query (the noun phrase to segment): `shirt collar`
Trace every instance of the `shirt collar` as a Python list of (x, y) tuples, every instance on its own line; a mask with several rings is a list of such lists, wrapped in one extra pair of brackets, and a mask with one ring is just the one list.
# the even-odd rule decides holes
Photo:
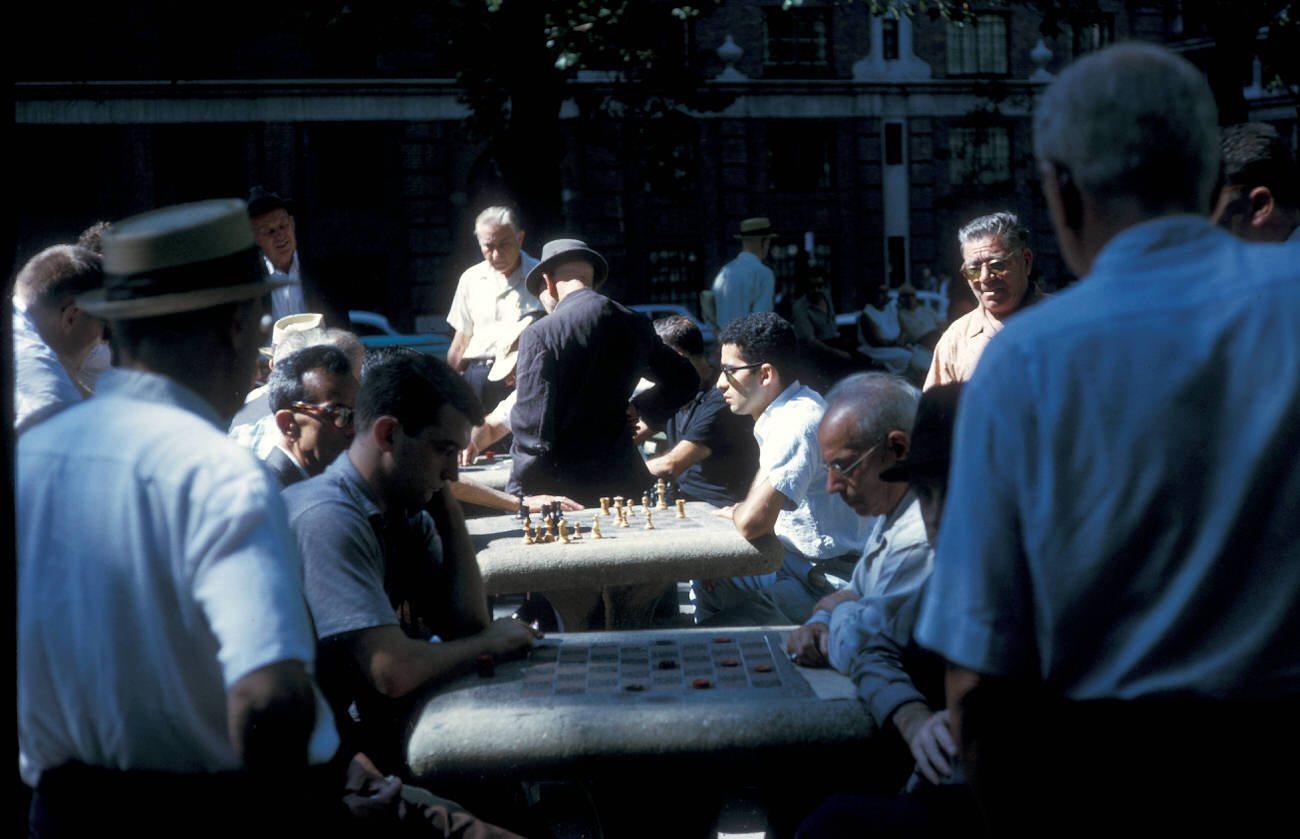
[(225, 427), (213, 406), (192, 390), (164, 375), (146, 371), (122, 368), (110, 368), (101, 375), (98, 381), (94, 398), (112, 396), (169, 405), (194, 413), (223, 431)]
[(346, 450), (330, 463), (323, 474), (338, 484), (358, 506), (367, 519), (383, 516), (370, 486), (351, 461), (350, 451)]
[(287, 276), (295, 283), (300, 282), (299, 261), (296, 248), (291, 259), (291, 264), (288, 272), (284, 273), (277, 271), (270, 261), (263, 253), (262, 257), (263, 261), (269, 276)]
[(795, 380), (774, 399), (764, 410), (755, 422), (755, 435), (760, 438), (766, 425), (773, 421), (772, 416), (783, 405), (800, 395), (804, 388), (799, 381)]

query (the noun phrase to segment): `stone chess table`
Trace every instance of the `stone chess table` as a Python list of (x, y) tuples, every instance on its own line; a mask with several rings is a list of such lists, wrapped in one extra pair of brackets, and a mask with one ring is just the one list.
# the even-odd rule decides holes
[(557, 634), (540, 641), (524, 658), (495, 663), (494, 672), (466, 675), (425, 697), (414, 713), (406, 746), (408, 763), (416, 777), (499, 777), (542, 778), (589, 777), (615, 766), (627, 773), (632, 758), (640, 765), (686, 763), (692, 772), (725, 764), (757, 771), (768, 765), (806, 765), (818, 755), (853, 755), (873, 736), (875, 726), (848, 679), (833, 671), (801, 668), (790, 662), (783, 649), (790, 627), (733, 629), (687, 629)]
[(481, 455), (475, 459), (474, 465), (458, 467), (460, 476), (493, 489), (504, 490), (510, 475), (512, 464), (510, 456), (497, 454), (490, 461)]
[[(770, 536), (751, 542), (740, 536), (731, 520), (712, 515), (713, 506), (703, 502), (686, 502), (684, 519), (678, 519), (674, 508), (652, 511), (653, 529), (647, 531), (639, 503), (629, 518), (629, 527), (619, 527), (611, 516), (600, 516), (601, 540), (593, 537), (590, 526), (598, 508), (566, 514), (569, 522), (581, 524), (581, 539), (568, 543), (524, 544), (522, 524), (510, 514), (467, 519), (487, 594), (542, 593), (556, 610), (566, 630), (647, 628), (655, 600), (678, 581), (769, 573), (779, 568), (784, 554), (779, 541)], [(603, 624), (591, 617), (602, 603), (604, 607)]]

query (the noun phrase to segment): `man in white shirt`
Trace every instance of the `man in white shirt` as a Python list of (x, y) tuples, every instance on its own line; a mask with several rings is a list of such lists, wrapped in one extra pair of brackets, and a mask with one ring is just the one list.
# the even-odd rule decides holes
[(490, 411), (511, 389), (501, 382), (488, 382), (488, 373), (501, 347), (513, 337), (513, 328), (525, 312), (542, 310), (541, 302), (525, 288), (525, 278), (538, 261), (522, 250), (525, 234), (514, 212), (507, 207), (493, 206), (482, 211), (475, 220), (475, 232), (484, 260), (468, 269), (461, 275), (447, 318), (455, 333), (447, 358), (449, 364), (464, 375), (482, 404)]
[(743, 315), (758, 312), (772, 312), (774, 307), (775, 279), (772, 270), (763, 264), (769, 252), (773, 234), (769, 219), (762, 217), (744, 219), (735, 238), (741, 241), (742, 252), (722, 268), (714, 279), (712, 288), (716, 313), (716, 324), (720, 327)]
[(45, 249), (26, 263), (15, 280), (13, 296), (14, 402), (15, 433), (19, 434), (62, 408), (81, 401), (85, 393), (73, 378), (100, 341), (106, 328), (103, 321), (88, 314), (76, 303), (75, 296), (102, 285), (102, 261), (98, 255), (84, 248), (68, 245), (59, 245)]
[(792, 325), (772, 312), (746, 315), (727, 325), (721, 335), (721, 371), (717, 382), (732, 413), (752, 416), (759, 449), (759, 469), (744, 501), (716, 512), (732, 519), (739, 533), (748, 540), (774, 534), (785, 549), (785, 558), (778, 572), (754, 576), (692, 582), (697, 621), (717, 625), (802, 623), (811, 617), (818, 599), (846, 586), (865, 542), (872, 520), (861, 518), (827, 491), (827, 469), (822, 460), (816, 432), (827, 405), (816, 392), (798, 382), (791, 371), (798, 344)]

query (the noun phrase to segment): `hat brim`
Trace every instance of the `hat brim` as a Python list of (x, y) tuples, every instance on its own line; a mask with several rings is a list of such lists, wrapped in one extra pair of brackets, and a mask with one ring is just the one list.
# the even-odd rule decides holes
[(97, 289), (76, 297), (77, 306), (92, 316), (104, 320), (126, 320), (161, 316), (203, 309), (215, 306), (255, 298), (291, 282), (287, 277), (282, 279), (268, 279), (259, 282), (121, 300), (106, 300), (106, 289)]
[(593, 288), (599, 288), (607, 278), (608, 270), (608, 264), (602, 255), (595, 251), (588, 248), (575, 248), (555, 254), (533, 267), (525, 278), (525, 284), (528, 291), (535, 296), (539, 298), (543, 280), (543, 274), (559, 263), (570, 260), (576, 257), (589, 259), (595, 269)]
[(765, 231), (759, 231), (735, 234), (734, 238), (738, 240), (762, 238), (776, 238), (777, 234), (775, 230), (769, 229)]
[(504, 356), (495, 359), (487, 377), (488, 381), (497, 382), (504, 381), (514, 369), (517, 363), (518, 349), (511, 351)]

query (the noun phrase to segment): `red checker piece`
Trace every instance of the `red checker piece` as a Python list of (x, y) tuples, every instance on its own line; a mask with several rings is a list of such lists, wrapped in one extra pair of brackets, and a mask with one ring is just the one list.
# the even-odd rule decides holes
[(771, 665), (761, 664), (754, 667), (755, 672), (765, 673), (767, 672), (771, 672), (773, 669)]
[(720, 662), (720, 666), (725, 667), (736, 667), (739, 665), (739, 661), (728, 659)]
[(732, 642), (732, 638), (724, 636), (718, 636), (720, 637), (715, 637), (714, 642), (718, 644), (723, 644)]
[(697, 678), (692, 681), (692, 688), (697, 689), (706, 689), (711, 687), (711, 681), (706, 678)]

